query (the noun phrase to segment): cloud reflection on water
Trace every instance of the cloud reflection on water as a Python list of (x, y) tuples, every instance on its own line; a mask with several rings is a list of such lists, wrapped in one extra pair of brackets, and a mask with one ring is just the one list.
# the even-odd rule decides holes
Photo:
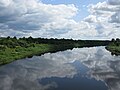
[(80, 62), (84, 65), (90, 69), (86, 72), (91, 76), (88, 78), (94, 78), (97, 80), (103, 81), (110, 89), (111, 90), (119, 90), (120, 88), (120, 57), (112, 56), (111, 56), (109, 52), (104, 49), (104, 47), (95, 47), (91, 48), (80, 48), (82, 49), (76, 48), (72, 50), (68, 50), (63, 52), (52, 53), (48, 53), (41, 56), (35, 56), (32, 58), (27, 59), (23, 60), (19, 60), (7, 65), (0, 67), (0, 90), (46, 90), (50, 88), (55, 88), (57, 87), (57, 83), (55, 82), (50, 82), (49, 84), (43, 85), (40, 83), (39, 83), (38, 79), (40, 80), (44, 78), (49, 78), (54, 77), (65, 78), (65, 77), (69, 78), (73, 78), (78, 72), (76, 68), (73, 64), (75, 61), (79, 61)]

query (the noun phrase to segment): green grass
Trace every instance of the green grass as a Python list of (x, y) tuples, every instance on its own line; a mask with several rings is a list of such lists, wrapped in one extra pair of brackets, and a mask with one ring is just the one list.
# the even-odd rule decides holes
[(27, 57), (40, 54), (51, 51), (54, 51), (53, 45), (43, 44), (36, 44), (35, 46), (31, 46), (26, 48), (24, 47), (9, 48), (7, 48), (3, 51), (4, 50), (0, 51), (0, 65), (9, 63), (15, 60)]
[(120, 46), (108, 45), (106, 48), (107, 50), (111, 52), (111, 53), (116, 55), (120, 55)]
[(94, 45), (85, 44), (83, 43), (84, 44), (78, 43), (68, 43), (52, 44), (44, 44), (28, 43), (26, 44), (22, 42), (22, 46), (20, 46), (21, 44), (17, 46), (18, 45), (10, 44), (11, 45), (7, 44), (9, 45), (6, 44), (0, 45), (0, 65), (3, 65), (14, 61), (20, 59), (28, 57), (31, 57), (35, 55), (40, 55), (48, 52), (52, 52), (63, 51), (69, 49), (71, 49), (77, 47), (82, 48), (80, 47), (89, 46), (96, 46), (96, 44)]
[(26, 48), (24, 47), (18, 46), (14, 48), (8, 48), (8, 47), (3, 50), (0, 50), (0, 65), (3, 65), (14, 61), (20, 59), (28, 57), (32, 57), (34, 55), (40, 55), (45, 53), (50, 52), (62, 51), (67, 49), (71, 49), (75, 47), (76, 47), (76, 45), (68, 44), (70, 45), (66, 45), (62, 44), (64, 45), (59, 44), (61, 45), (46, 44), (33, 44), (35, 45), (30, 45), (30, 46)]

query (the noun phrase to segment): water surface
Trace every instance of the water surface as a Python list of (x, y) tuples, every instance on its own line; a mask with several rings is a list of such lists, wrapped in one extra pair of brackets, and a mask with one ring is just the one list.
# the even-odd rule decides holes
[(27, 58), (22, 60), (19, 60), (14, 62), (0, 67), (0, 90), (120, 90), (120, 56), (112, 56), (110, 52), (106, 51), (104, 47), (93, 47), (89, 48), (76, 48), (72, 50), (68, 50), (60, 52), (54, 53), (47, 53), (41, 56), (35, 56), (31, 58)]

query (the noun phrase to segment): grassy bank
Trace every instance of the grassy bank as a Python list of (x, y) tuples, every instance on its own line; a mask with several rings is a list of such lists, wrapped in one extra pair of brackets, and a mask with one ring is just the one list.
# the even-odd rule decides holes
[(118, 37), (115, 41), (115, 39), (112, 39), (110, 44), (106, 46), (106, 49), (111, 52), (112, 55), (120, 55), (120, 39)]
[(91, 40), (80, 40), (64, 39), (50, 39), (38, 38), (34, 38), (30, 37), (26, 38), (25, 37), (17, 39), (16, 37), (10, 38), (12, 37), (8, 37), (6, 38), (0, 38), (0, 65), (6, 64), (12, 62), (12, 61), (28, 57), (31, 57), (35, 55), (39, 55), (49, 52), (54, 52), (61, 51), (74, 48), (77, 47), (84, 47), (99, 46), (103, 46), (108, 44), (110, 42), (108, 41)]
[(5, 49), (1, 51), (0, 52), (0, 65), (9, 63), (15, 60), (28, 57), (32, 56), (32, 55), (44, 53), (50, 51), (51, 51), (52, 45), (44, 44), (36, 44), (36, 45), (25, 48), (26, 47), (18, 47), (20, 46), (13, 48), (8, 48), (8, 47)]
[(34, 56), (35, 55), (39, 55), (49, 52), (53, 52), (62, 51), (68, 49), (73, 49), (71, 48), (76, 47), (78, 46), (68, 45), (60, 45), (46, 44), (35, 44), (32, 46), (30, 46), (26, 48), (24, 47), (18, 47), (20, 46), (13, 48), (8, 48), (8, 47), (5, 49), (0, 51), (0, 65), (3, 65), (19, 59), (25, 58), (29, 57), (27, 58)]
[(120, 46), (114, 46), (110, 45), (105, 48), (113, 54), (111, 55), (120, 55)]

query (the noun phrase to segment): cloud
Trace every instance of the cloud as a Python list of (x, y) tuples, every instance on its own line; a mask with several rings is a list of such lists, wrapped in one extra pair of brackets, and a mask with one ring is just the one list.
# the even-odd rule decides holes
[[(29, 0), (31, 1), (23, 0), (19, 0), (21, 1), (15, 0), (1, 0), (0, 3), (0, 11), (1, 9), (0, 16), (0, 22), (1, 24), (5, 24), (8, 28), (7, 29), (10, 29), (17, 32), (18, 31), (20, 31), (24, 33), (30, 33), (36, 31), (42, 32), (43, 29), (47, 29), (48, 28), (49, 30), (53, 29), (57, 30), (58, 29), (62, 29), (67, 26), (66, 24), (70, 22), (72, 17), (77, 14), (77, 8), (73, 5), (63, 5), (65, 4), (58, 5), (44, 4), (36, 0)], [(64, 24), (63, 26), (60, 24)], [(3, 32), (7, 32), (7, 30), (6, 31)], [(65, 24), (64, 22), (65, 20)]]
[(120, 13), (119, 15), (120, 11), (119, 13), (120, 7), (119, 0), (115, 1), (117, 0), (107, 0), (109, 1), (100, 2), (95, 5), (91, 4), (87, 7), (89, 8), (88, 10), (90, 13), (90, 15), (84, 19), (84, 21), (89, 23), (90, 25), (94, 25), (95, 28), (98, 33), (97, 37), (100, 38), (104, 38), (108, 39), (113, 38), (120, 37), (120, 30), (119, 32), (120, 26), (119, 28), (120, 24)]
[(89, 15), (88, 17), (84, 18), (85, 23), (86, 22), (93, 23), (97, 22), (96, 16), (94, 15)]
[[(83, 34), (82, 37), (87, 31), (86, 29), (85, 33), (83, 29), (89, 28), (88, 27), (87, 23), (77, 22), (71, 18), (77, 14), (78, 9), (72, 4), (68, 5), (61, 4), (59, 5), (44, 4), (41, 2), (34, 0), (32, 0), (29, 2), (25, 0), (19, 1), (15, 0), (11, 0), (11, 1), (9, 4), (9, 5), (3, 7), (4, 9), (4, 11), (0, 13), (4, 16), (0, 16), (3, 20), (1, 20), (1, 24), (5, 24), (7, 27), (6, 29), (2, 30), (1, 31), (1, 35), (7, 36), (8, 35), (13, 36), (15, 35), (20, 37), (23, 36), (44, 37), (51, 38), (49, 37), (58, 38), (74, 38), (79, 37), (78, 35)], [(12, 11), (11, 13), (7, 14), (8, 11)], [(69, 37), (70, 35), (72, 37)], [(78, 32), (79, 34), (77, 35)], [(73, 34), (74, 32), (74, 36)], [(66, 37), (67, 35), (68, 37)]]
[(120, 5), (120, 0), (108, 0), (109, 4), (114, 5)]
[(0, 36), (16, 36), (20, 37), (25, 36), (41, 37), (50, 38), (64, 38), (83, 39), (111, 39), (111, 36), (115, 37), (119, 37), (120, 35), (117, 33), (120, 33), (119, 29), (120, 27), (120, 9), (119, 0), (110, 0), (102, 2), (100, 2), (94, 5), (95, 4), (92, 4), (88, 5), (88, 10), (90, 13), (90, 15), (83, 20), (78, 22), (73, 19), (76, 15), (81, 14), (77, 12), (79, 9), (73, 4), (67, 4), (69, 5), (61, 4), (55, 5), (49, 4), (45, 4), (38, 0), (29, 0), (31, 1), (25, 0), (0, 0)]

